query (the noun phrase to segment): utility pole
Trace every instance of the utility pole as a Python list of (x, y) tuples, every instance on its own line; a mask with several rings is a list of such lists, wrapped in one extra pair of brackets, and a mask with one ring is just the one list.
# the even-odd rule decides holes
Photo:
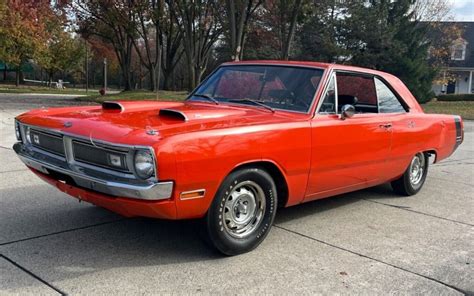
[(103, 62), (104, 64), (104, 71), (103, 69), (104, 75), (104, 84), (103, 87), (105, 92), (107, 89), (107, 58), (104, 58)]
[(84, 39), (85, 51), (85, 69), (86, 87), (86, 94), (88, 94), (89, 84), (89, 72), (88, 55), (88, 50), (87, 43), (86, 39)]

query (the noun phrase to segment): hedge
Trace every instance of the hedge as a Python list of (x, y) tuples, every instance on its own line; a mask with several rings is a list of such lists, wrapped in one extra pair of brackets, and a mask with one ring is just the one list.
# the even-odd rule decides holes
[(439, 95), (436, 97), (438, 101), (474, 101), (474, 94), (450, 94), (446, 95)]

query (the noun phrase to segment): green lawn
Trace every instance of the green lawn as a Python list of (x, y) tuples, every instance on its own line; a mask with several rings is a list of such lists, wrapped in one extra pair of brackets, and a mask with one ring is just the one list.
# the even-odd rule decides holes
[[(0, 84), (0, 93), (23, 93), (56, 94), (74, 94), (86, 95), (85, 89), (77, 89), (71, 88), (61, 89), (39, 86), (21, 86), (17, 87), (13, 85), (4, 85)], [(93, 89), (89, 89), (89, 94), (97, 94), (99, 90)]]
[[(148, 91), (126, 91), (116, 94), (110, 94), (103, 96), (96, 94), (85, 97), (79, 97), (75, 100), (84, 101), (91, 101), (100, 103), (104, 101), (117, 100), (156, 100), (156, 93)], [(178, 101), (182, 100), (187, 97), (188, 91), (159, 91), (159, 100), (163, 100)]]
[(452, 102), (444, 101), (433, 101), (426, 104), (421, 105), (425, 112), (428, 113), (447, 114), (460, 115), (463, 119), (467, 119), (474, 120), (474, 101), (450, 101)]

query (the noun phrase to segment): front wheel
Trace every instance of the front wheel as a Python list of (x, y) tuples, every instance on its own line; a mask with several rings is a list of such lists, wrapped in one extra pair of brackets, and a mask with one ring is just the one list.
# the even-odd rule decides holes
[(400, 178), (390, 183), (394, 191), (397, 193), (408, 196), (414, 195), (420, 191), (425, 181), (428, 172), (429, 156), (427, 153), (419, 152), (412, 159), (409, 166), (405, 172)]
[(205, 219), (205, 230), (208, 241), (222, 253), (228, 255), (236, 255), (250, 251), (258, 246), (264, 239), (268, 233), (272, 225), (276, 212), (277, 204), (277, 194), (276, 187), (272, 178), (266, 171), (258, 168), (246, 168), (231, 173), (224, 181), (217, 192)]

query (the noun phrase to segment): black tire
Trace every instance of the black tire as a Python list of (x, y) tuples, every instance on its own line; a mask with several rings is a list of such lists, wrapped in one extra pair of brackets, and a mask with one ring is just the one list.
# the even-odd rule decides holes
[[(206, 236), (206, 241), (223, 254), (231, 256), (251, 251), (255, 248), (262, 242), (269, 232), (274, 220), (278, 203), (276, 186), (272, 178), (266, 171), (259, 168), (245, 168), (233, 172), (225, 179), (218, 190), (212, 203), (204, 220), (204, 233)], [(247, 232), (238, 233), (239, 230), (235, 223), (245, 222), (236, 219), (248, 219), (251, 221), (247, 226)], [(255, 215), (255, 220), (250, 216)], [(252, 195), (255, 203), (252, 202)]]
[[(428, 172), (429, 160), (429, 154), (420, 152), (415, 155), (403, 175), (398, 179), (391, 182), (391, 186), (395, 192), (401, 195), (409, 196), (417, 194), (422, 188), (426, 178)], [(412, 170), (413, 163), (417, 157), (422, 158), (423, 160), (423, 164), (419, 166), (423, 169), (422, 174), (418, 182), (413, 182), (410, 177)]]

